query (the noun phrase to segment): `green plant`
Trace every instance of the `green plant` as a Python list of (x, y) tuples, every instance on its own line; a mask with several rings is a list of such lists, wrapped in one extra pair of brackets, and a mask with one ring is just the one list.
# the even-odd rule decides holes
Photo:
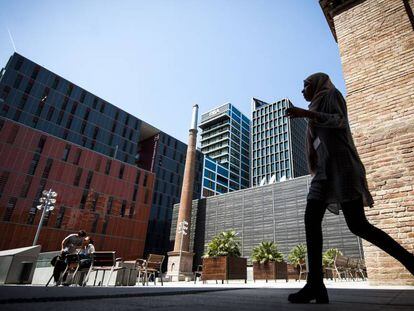
[(228, 231), (222, 232), (213, 238), (211, 242), (207, 246), (207, 251), (204, 256), (206, 258), (211, 257), (224, 256), (241, 257), (240, 248), (240, 243), (237, 238), (237, 233), (232, 230)]
[(328, 267), (333, 267), (334, 262), (337, 254), (342, 255), (342, 252), (340, 251), (336, 248), (330, 248), (323, 253), (322, 262), (323, 260), (323, 266)]
[(303, 244), (298, 244), (292, 249), (288, 256), (288, 261), (295, 266), (302, 262), (304, 262), (306, 257), (307, 251), (306, 246)]
[(269, 242), (263, 241), (258, 246), (254, 247), (252, 253), (251, 257), (253, 262), (256, 262), (265, 263), (269, 261), (272, 262), (276, 261), (279, 262), (283, 261), (283, 255), (278, 251), (277, 246), (278, 245), (273, 242)]

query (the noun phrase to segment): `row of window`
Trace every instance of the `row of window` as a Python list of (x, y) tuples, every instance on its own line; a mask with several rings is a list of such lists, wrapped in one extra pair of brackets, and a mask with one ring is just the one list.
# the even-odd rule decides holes
[[(43, 69), (39, 66), (35, 65), (33, 70), (29, 78), (30, 79), (25, 89), (26, 93), (30, 93), (32, 87), (40, 72), (54, 76), (53, 81), (50, 86), (45, 85), (46, 81), (37, 81), (35, 82), (45, 86), (49, 89), (53, 89), (60, 92), (67, 97), (71, 97), (74, 98), (76, 94), (76, 100), (82, 103), (92, 101), (91, 107), (101, 113), (105, 113), (106, 107), (116, 108), (114, 115), (115, 120), (117, 120), (121, 112), (126, 115), (124, 122), (125, 125), (129, 124), (135, 118), (135, 123), (134, 127), (137, 131), (139, 123), (139, 119), (138, 119), (108, 103), (104, 102), (103, 100), (84, 90), (62, 78), (45, 69)], [(24, 61), (31, 62), (20, 57), (18, 57), (14, 67), (16, 71), (20, 72), (14, 82), (14, 87), (19, 88), (24, 74), (21, 70)], [(66, 86), (66, 90), (59, 87), (62, 82), (65, 82)], [(75, 89), (77, 94), (74, 93)]]

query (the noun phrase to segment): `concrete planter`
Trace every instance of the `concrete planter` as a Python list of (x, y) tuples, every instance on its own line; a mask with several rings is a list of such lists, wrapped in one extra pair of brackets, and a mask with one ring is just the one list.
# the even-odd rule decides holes
[(242, 258), (223, 256), (218, 257), (204, 258), (203, 261), (203, 268), (202, 279), (203, 281), (210, 280), (222, 280), (222, 284), (226, 280), (244, 280), (247, 282), (247, 258)]
[(288, 282), (287, 266), (286, 262), (282, 261), (283, 262), (276, 262), (274, 261), (272, 262), (269, 261), (265, 263), (254, 262), (253, 265), (253, 277), (254, 281), (257, 280), (266, 280), (266, 282), (269, 280), (284, 279)]

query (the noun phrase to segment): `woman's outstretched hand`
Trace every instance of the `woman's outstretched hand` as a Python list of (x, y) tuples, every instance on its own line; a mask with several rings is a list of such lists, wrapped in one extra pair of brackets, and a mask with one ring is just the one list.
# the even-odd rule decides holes
[(293, 119), (294, 118), (309, 118), (310, 116), (310, 112), (307, 110), (302, 109), (297, 107), (290, 107), (292, 108), (287, 108), (285, 112), (285, 116), (286, 116)]

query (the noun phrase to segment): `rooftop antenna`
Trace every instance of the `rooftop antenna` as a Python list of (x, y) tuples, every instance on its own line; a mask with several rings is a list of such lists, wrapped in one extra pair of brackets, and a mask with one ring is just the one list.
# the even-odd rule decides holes
[(6, 26), (10, 39), (11, 42), (15, 53), (16, 52), (17, 52), (15, 44), (11, 33), (8, 27)]

